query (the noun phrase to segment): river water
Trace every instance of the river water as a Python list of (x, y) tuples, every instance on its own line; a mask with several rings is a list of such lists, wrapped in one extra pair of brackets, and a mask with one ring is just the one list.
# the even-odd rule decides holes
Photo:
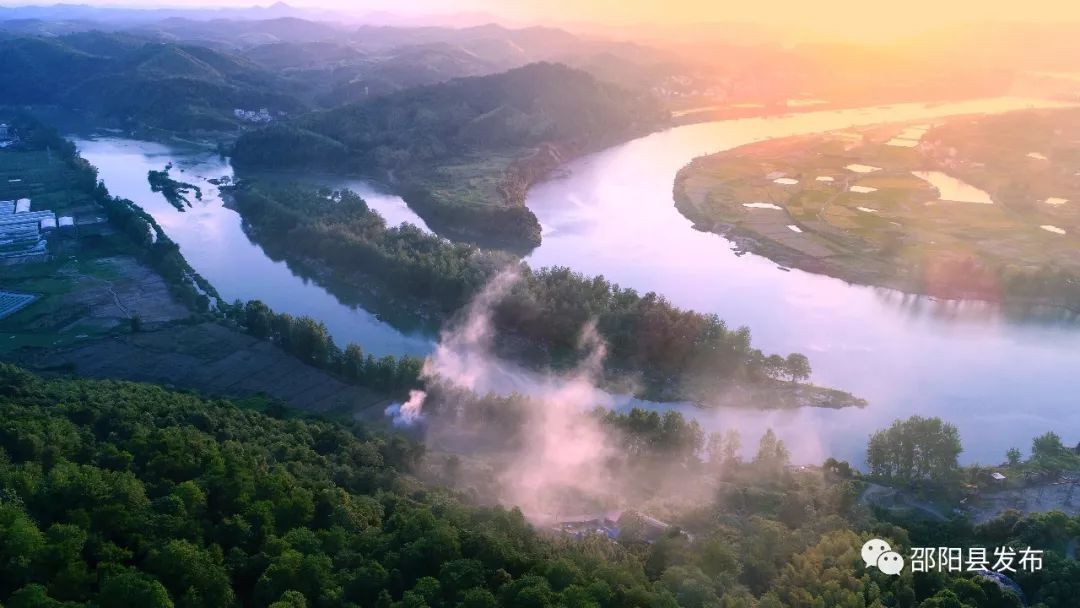
[[(739, 429), (749, 445), (770, 425), (788, 444), (796, 462), (818, 462), (829, 455), (861, 462), (867, 435), (895, 419), (917, 413), (940, 416), (958, 426), (965, 444), (964, 462), (997, 463), (1011, 445), (1026, 450), (1033, 436), (1054, 429), (1068, 441), (1080, 441), (1080, 409), (1076, 392), (1080, 367), (1080, 326), (1063, 319), (1012, 321), (990, 304), (962, 302), (940, 302), (797, 271), (784, 272), (762, 257), (733, 254), (730, 242), (717, 235), (695, 231), (673, 206), (672, 189), (674, 174), (694, 157), (765, 139), (879, 123), (1025, 108), (1040, 102), (1017, 99), (998, 99), (934, 105), (914, 104), (687, 125), (641, 138), (569, 164), (561, 176), (532, 188), (527, 201), (544, 226), (543, 245), (528, 258), (532, 266), (565, 265), (588, 274), (602, 274), (621, 285), (663, 294), (678, 306), (716, 313), (731, 324), (751, 327), (755, 345), (767, 352), (804, 352), (811, 357), (816, 383), (848, 390), (871, 401), (865, 410), (826, 410), (807, 408), (795, 412), (703, 411), (688, 406), (672, 405), (699, 419), (708, 430)], [(262, 299), (276, 310), (313, 316), (325, 322), (339, 344), (355, 340), (374, 353), (425, 353), (430, 347), (430, 337), (400, 332), (355, 304), (344, 304), (320, 286), (297, 276), (284, 263), (273, 261), (244, 234), (239, 216), (223, 206), (208, 178), (232, 174), (226, 161), (209, 152), (108, 137), (76, 140), (81, 152), (94, 165), (113, 194), (133, 199), (151, 213), (178, 244), (193, 267), (214, 284), (226, 299)], [(182, 214), (149, 189), (146, 172), (174, 162), (174, 178), (204, 186), (204, 199)], [(420, 222), (398, 197), (381, 194), (370, 183), (350, 182), (370, 203), (392, 221)]]
[[(332, 294), (322, 286), (304, 278), (281, 261), (272, 260), (263, 249), (248, 238), (239, 214), (224, 205), (217, 187), (207, 180), (233, 176), (231, 165), (215, 152), (202, 147), (170, 145), (105, 136), (91, 139), (78, 137), (74, 140), (82, 156), (95, 166), (112, 195), (130, 199), (150, 213), (179, 247), (191, 266), (212, 284), (226, 301), (260, 299), (277, 312), (308, 316), (323, 321), (338, 344), (357, 343), (373, 354), (425, 354), (431, 349), (431, 338), (420, 333), (402, 332), (384, 322), (355, 302)], [(172, 178), (199, 186), (204, 194), (201, 201), (189, 196), (191, 208), (181, 213), (160, 194), (151, 192), (147, 177), (148, 170), (162, 170), (169, 163), (173, 163)], [(370, 183), (357, 180), (342, 180), (327, 185), (351, 188), (360, 194), (392, 224), (409, 221), (423, 225), (399, 197), (379, 193)]]

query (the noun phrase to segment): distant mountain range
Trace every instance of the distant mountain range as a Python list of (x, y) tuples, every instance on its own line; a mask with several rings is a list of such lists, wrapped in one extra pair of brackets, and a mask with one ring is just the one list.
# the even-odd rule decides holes
[(131, 128), (150, 127), (181, 131), (204, 129), (215, 130), (236, 128), (234, 109), (268, 108), (276, 112), (299, 113), (307, 108), (298, 98), (289, 94), (288, 84), (277, 75), (242, 57), (197, 45), (159, 42), (128, 34), (95, 32), (81, 32), (58, 37), (18, 37), (0, 40), (0, 81), (6, 85), (0, 89), (0, 104), (23, 105), (54, 105), (73, 110), (83, 110)]
[(108, 7), (77, 4), (28, 5), (12, 7), (0, 7), (0, 20), (36, 20), (63, 21), (67, 20), (82, 21), (136, 22), (155, 21), (170, 18), (180, 18), (204, 20), (213, 19), (270, 19), (286, 17), (326, 17), (340, 15), (333, 12), (314, 9), (305, 9), (293, 7), (282, 1), (267, 7), (256, 6), (233, 8), (146, 8)]
[(0, 21), (25, 21), (27, 26), (40, 25), (40, 22), (63, 23), (80, 23), (114, 27), (176, 19), (199, 21), (228, 20), (262, 20), (288, 18), (332, 22), (340, 24), (400, 27), (441, 27), (462, 28), (495, 23), (516, 27), (522, 25), (490, 13), (480, 12), (462, 12), (422, 15), (393, 13), (388, 11), (334, 10), (291, 6), (283, 1), (267, 6), (208, 8), (113, 7), (72, 4), (29, 5), (8, 7), (0, 6)]
[[(556, 61), (588, 70), (594, 66), (602, 79), (634, 88), (649, 88), (651, 70), (665, 59), (656, 51), (635, 45), (582, 39), (562, 30), (538, 27), (513, 29), (491, 24), (467, 28), (352, 26), (281, 16), (262, 19), (192, 19), (193, 11), (118, 9), (120, 14), (154, 14), (159, 20), (91, 22), (87, 21), (0, 20), (0, 75), (8, 86), (0, 90), (0, 103), (60, 105), (71, 109), (84, 109), (128, 123), (178, 130), (235, 128), (234, 109), (268, 108), (276, 113), (328, 108), (451, 79), (497, 73), (539, 61)], [(103, 15), (112, 10), (81, 6), (0, 9), (42, 15)], [(257, 10), (258, 16), (288, 13), (295, 9), (280, 6)], [(250, 14), (232, 8), (227, 15)]]

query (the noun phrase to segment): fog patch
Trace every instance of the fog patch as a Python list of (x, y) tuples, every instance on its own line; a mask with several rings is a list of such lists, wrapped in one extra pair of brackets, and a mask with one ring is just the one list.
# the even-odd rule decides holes
[(592, 323), (586, 324), (579, 337), (580, 361), (566, 372), (541, 373), (498, 358), (495, 354), (495, 333), (492, 320), (497, 306), (521, 278), (515, 268), (498, 274), (440, 337), (440, 342), (424, 364), (422, 375), (435, 402), (428, 412), (426, 440), (429, 448), (476, 456), (488, 465), (489, 478), (465, 480), (495, 493), (485, 497), (503, 504), (518, 506), (533, 521), (550, 523), (569, 510), (613, 505), (618, 491), (610, 467), (622, 453), (593, 411), (597, 407), (613, 408), (616, 399), (598, 387), (607, 347)]

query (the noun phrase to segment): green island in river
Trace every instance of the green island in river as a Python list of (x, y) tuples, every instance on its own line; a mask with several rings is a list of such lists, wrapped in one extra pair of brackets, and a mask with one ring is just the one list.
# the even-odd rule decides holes
[(498, 355), (534, 368), (564, 370), (577, 366), (585, 356), (579, 340), (592, 322), (607, 345), (604, 372), (607, 387), (652, 400), (688, 400), (707, 406), (734, 406), (783, 409), (807, 406), (835, 408), (866, 405), (866, 401), (845, 392), (802, 383), (810, 377), (810, 362), (803, 354), (769, 355), (752, 346), (749, 328), (730, 328), (715, 315), (680, 309), (656, 293), (641, 294), (598, 277), (586, 276), (562, 267), (534, 269), (506, 253), (448, 241), (408, 225), (391, 227), (354, 192), (320, 190), (275, 182), (246, 180), (226, 189), (232, 205), (245, 219), (249, 236), (257, 243), (322, 280), (329, 277), (359, 289), (367, 289), (445, 327), (453, 322), (497, 275), (512, 268), (520, 278), (509, 292), (493, 305), (491, 323)]
[(1046, 305), (1076, 309), (1080, 301), (1080, 284), (1073, 277), (1080, 275), (1080, 177), (1075, 169), (1080, 133), (1080, 110), (1020, 111), (998, 116), (955, 118), (934, 123), (879, 126), (753, 144), (697, 159), (677, 174), (674, 191), (677, 208), (700, 229), (729, 236), (740, 249), (762, 255), (780, 264), (860, 283), (947, 298), (970, 298), (1014, 304)]
[[(406, 356), (377, 358), (357, 344), (336, 345), (320, 320), (275, 313), (259, 301), (228, 303), (188, 263), (154, 219), (129, 201), (112, 197), (96, 179), (95, 170), (56, 132), (27, 116), (13, 121), (24, 142), (0, 152), (1, 196), (32, 196), (35, 204), (78, 217), (77, 238), (50, 238), (48, 262), (4, 266), (5, 289), (35, 296), (30, 304), (0, 322), (0, 333), (10, 334), (0, 347), (0, 358), (40, 371), (74, 371), (87, 376), (163, 382), (205, 393), (242, 397), (260, 392), (304, 409), (331, 409), (346, 401), (360, 409), (423, 384), (420, 360)], [(655, 399), (689, 399), (712, 406), (727, 405), (767, 409), (862, 406), (867, 403), (845, 392), (807, 384), (811, 363), (803, 354), (767, 355), (751, 346), (749, 329), (729, 329), (717, 317), (679, 309), (655, 294), (640, 295), (596, 277), (586, 277), (561, 268), (533, 270), (522, 264), (520, 285), (494, 309), (499, 354), (537, 369), (567, 369), (581, 360), (577, 339), (592, 317), (610, 346), (604, 378), (608, 387)], [(510, 254), (450, 242), (410, 226), (392, 228), (358, 196), (277, 184), (242, 184), (229, 188), (235, 205), (249, 222), (252, 238), (282, 251), (287, 260), (312, 266), (349, 283), (367, 286), (402, 309), (421, 310), (440, 325), (451, 322), (501, 269), (520, 263)], [(180, 192), (186, 185), (170, 178), (167, 169), (150, 172), (151, 181)], [(290, 373), (264, 374), (269, 368)], [(320, 390), (298, 390), (307, 384)]]
[(193, 191), (197, 200), (202, 200), (202, 190), (197, 186), (176, 180), (170, 176), (171, 164), (160, 171), (148, 171), (148, 178), (152, 191), (162, 193), (166, 200), (180, 212), (191, 206), (187, 194)]

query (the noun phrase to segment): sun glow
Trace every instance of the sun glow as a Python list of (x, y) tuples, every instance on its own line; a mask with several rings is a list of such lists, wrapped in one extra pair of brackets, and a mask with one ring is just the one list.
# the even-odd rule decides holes
[[(1047, 23), (1080, 22), (1080, 3), (1050, 0), (1037, 0), (1021, 3), (1000, 1), (956, 0), (947, 3), (931, 0), (910, 0), (900, 3), (885, 3), (862, 0), (826, 0), (810, 3), (793, 0), (765, 0), (757, 2), (716, 2), (709, 0), (675, 0), (659, 3), (648, 0), (597, 0), (584, 2), (564, 0), (416, 0), (407, 3), (373, 0), (358, 3), (351, 0), (287, 0), (290, 6), (334, 10), (358, 15), (388, 12), (403, 15), (471, 15), (520, 24), (576, 25), (650, 29), (657, 34), (678, 32), (682, 40), (697, 30), (702, 36), (715, 24), (751, 24), (764, 31), (784, 31), (793, 36), (828, 41), (890, 43), (943, 27), (979, 22), (1032, 22)], [(234, 7), (270, 3), (247, 0), (166, 0), (152, 3), (161, 6), (205, 6)], [(150, 4), (141, 0), (90, 0), (87, 4), (148, 8)], [(22, 3), (5, 1), (1, 5)]]

